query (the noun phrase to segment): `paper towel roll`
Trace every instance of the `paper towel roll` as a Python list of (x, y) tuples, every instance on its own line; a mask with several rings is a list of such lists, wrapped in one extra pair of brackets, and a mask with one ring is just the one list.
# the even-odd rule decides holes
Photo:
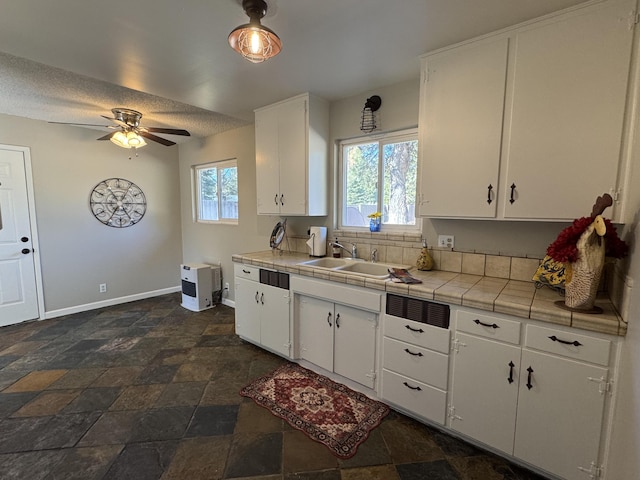
[(312, 256), (318, 257), (322, 257), (326, 256), (327, 236), (327, 227), (310, 227), (309, 234), (310, 232), (310, 238), (306, 243), (309, 248), (310, 254)]

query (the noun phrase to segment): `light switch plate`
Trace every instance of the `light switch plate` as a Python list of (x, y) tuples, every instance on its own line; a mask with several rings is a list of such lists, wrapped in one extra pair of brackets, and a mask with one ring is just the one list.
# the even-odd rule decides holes
[(454, 236), (452, 235), (439, 235), (438, 238), (438, 247), (445, 248), (449, 248), (453, 249), (454, 247)]

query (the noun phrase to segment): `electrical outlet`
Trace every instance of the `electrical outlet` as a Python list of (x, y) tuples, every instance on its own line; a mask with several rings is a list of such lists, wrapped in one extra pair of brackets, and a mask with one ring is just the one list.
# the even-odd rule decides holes
[(228, 282), (227, 281), (224, 285), (224, 289), (228, 291), (229, 291), (230, 286)]
[(445, 248), (449, 248), (453, 249), (454, 247), (454, 236), (452, 235), (438, 235), (438, 247)]
[(101, 284), (99, 284), (99, 293), (106, 293), (107, 291), (107, 284), (105, 283)]

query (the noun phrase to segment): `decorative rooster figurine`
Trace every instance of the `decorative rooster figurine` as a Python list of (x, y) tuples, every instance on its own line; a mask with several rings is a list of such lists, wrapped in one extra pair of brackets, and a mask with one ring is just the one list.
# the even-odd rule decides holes
[(595, 299), (606, 257), (621, 258), (628, 253), (628, 245), (618, 238), (616, 230), (612, 223), (601, 215), (605, 209), (614, 202), (608, 193), (596, 199), (590, 216), (577, 219), (560, 233), (555, 241), (548, 247), (546, 256), (533, 278), (537, 286), (547, 285), (553, 288), (565, 291), (565, 301), (556, 303), (569, 309), (589, 313), (601, 313), (602, 310), (594, 306)]

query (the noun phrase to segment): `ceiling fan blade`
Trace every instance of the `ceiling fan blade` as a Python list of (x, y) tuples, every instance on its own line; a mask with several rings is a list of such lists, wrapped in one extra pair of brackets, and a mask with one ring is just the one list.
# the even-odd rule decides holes
[(46, 123), (59, 124), (67, 125), (82, 126), (100, 127), (107, 128), (112, 128), (114, 127), (108, 125), (88, 124), (80, 123), (60, 122), (50, 121)]
[(132, 126), (130, 125), (129, 125), (125, 122), (115, 118), (110, 117), (103, 115), (101, 115), (102, 117), (115, 123), (121, 126), (126, 128), (130, 128)]
[(97, 139), (98, 140), (110, 140), (111, 138), (116, 132), (112, 132)]
[(164, 128), (152, 127), (144, 127), (144, 130), (150, 132), (167, 134), (187, 136), (190, 136), (190, 133), (188, 131), (181, 129)]
[(140, 130), (139, 133), (142, 136), (150, 140), (161, 144), (167, 146), (171, 146), (176, 144), (175, 142), (165, 139), (144, 131)]

